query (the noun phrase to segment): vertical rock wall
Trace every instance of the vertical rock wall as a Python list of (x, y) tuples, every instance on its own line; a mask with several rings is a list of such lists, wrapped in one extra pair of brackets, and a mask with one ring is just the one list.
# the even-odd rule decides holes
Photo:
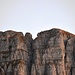
[(36, 37), (33, 41), (32, 36), (30, 33), (26, 33), (25, 36), (20, 32), (11, 31), (1, 32), (0, 33), (0, 75), (75, 75), (75, 35), (72, 34), (62, 30), (58, 29), (50, 29), (52, 30), (45, 31), (38, 33), (37, 37)]
[(0, 75), (28, 75), (29, 71), (28, 68), (29, 58), (28, 53), (28, 49), (25, 42), (25, 38), (21, 32), (7, 31), (5, 32), (0, 32)]

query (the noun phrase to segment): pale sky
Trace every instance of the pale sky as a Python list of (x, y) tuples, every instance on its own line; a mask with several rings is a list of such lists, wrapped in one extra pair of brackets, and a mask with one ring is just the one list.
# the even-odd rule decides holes
[(38, 32), (51, 29), (52, 28), (58, 28), (63, 29), (72, 33), (75, 34), (75, 0), (0, 0), (0, 31), (12, 30), (19, 31), (23, 32), (25, 34), (26, 32), (30, 32), (33, 36), (33, 38), (35, 38)]

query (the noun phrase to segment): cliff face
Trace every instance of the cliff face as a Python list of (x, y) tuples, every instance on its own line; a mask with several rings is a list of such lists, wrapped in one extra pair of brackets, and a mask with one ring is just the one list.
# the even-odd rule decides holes
[(37, 37), (36, 37), (33, 41), (32, 36), (30, 33), (26, 33), (25, 37), (21, 32), (9, 31), (4, 32), (0, 32), (0, 75), (75, 75), (75, 35), (72, 34), (62, 30), (58, 29), (50, 29), (52, 30), (45, 31), (38, 33)]

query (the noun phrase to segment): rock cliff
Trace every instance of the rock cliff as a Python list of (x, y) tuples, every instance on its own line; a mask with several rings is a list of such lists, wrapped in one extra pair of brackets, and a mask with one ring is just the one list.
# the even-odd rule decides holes
[(30, 33), (26, 33), (25, 36), (24, 36), (22, 32), (11, 31), (11, 30), (3, 32), (0, 32), (0, 75), (75, 75), (75, 35), (60, 29), (55, 29), (55, 28), (50, 30), (44, 31), (43, 31), (37, 34), (37, 36), (33, 41), (32, 35)]

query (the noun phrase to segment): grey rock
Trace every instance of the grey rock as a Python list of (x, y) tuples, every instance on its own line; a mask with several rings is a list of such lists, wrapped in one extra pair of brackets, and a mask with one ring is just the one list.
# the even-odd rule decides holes
[(37, 34), (37, 37), (33, 40), (32, 36), (28, 31), (24, 36), (22, 32), (18, 32), (10, 30), (9, 31), (1, 32), (0, 30), (0, 75), (75, 75), (75, 35), (63, 30), (54, 28), (54, 29), (49, 30), (45, 31), (43, 31)]
[(3, 75), (27, 75), (28, 73), (27, 67), (28, 57), (28, 53), (26, 45), (24, 41), (25, 41), (24, 38), (23, 34), (21, 32), (7, 31), (2, 33), (0, 34), (2, 34), (0, 38), (0, 68), (1, 66), (0, 71), (1, 71), (0, 74)]
[(75, 68), (73, 67), (74, 65), (73, 66), (74, 62), (74, 58), (75, 50), (74, 52), (75, 47), (74, 49), (75, 45), (75, 35), (72, 34), (68, 32), (58, 29), (54, 29), (56, 28), (52, 29), (51, 30), (38, 33), (37, 38), (33, 41), (34, 57), (34, 64), (36, 68), (36, 75), (74, 75), (75, 73), (74, 74)]

